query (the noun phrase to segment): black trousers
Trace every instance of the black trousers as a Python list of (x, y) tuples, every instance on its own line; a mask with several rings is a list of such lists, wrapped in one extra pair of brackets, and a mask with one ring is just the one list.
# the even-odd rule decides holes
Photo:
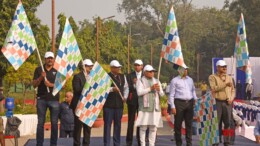
[[(138, 111), (138, 107), (137, 105), (127, 104), (128, 110), (128, 124), (127, 131), (126, 140), (127, 146), (131, 146), (133, 141), (133, 137), (134, 127), (135, 116), (137, 115)], [(137, 137), (138, 145), (140, 145), (140, 134), (139, 136), (140, 127), (137, 127), (136, 136)]]
[(73, 137), (73, 133), (74, 131), (60, 130), (60, 138), (62, 138)]
[(247, 100), (251, 100), (251, 95), (252, 97), (251, 92), (252, 91), (247, 91), (246, 94), (246, 98)]
[(176, 143), (177, 146), (182, 146), (181, 131), (182, 123), (184, 119), (186, 130), (186, 144), (187, 146), (191, 146), (192, 144), (192, 125), (194, 109), (193, 108), (194, 100), (185, 101), (183, 100), (175, 99), (174, 102), (176, 110), (176, 115), (174, 116), (175, 120), (174, 123), (175, 137)]
[[(232, 110), (232, 105), (228, 104), (228, 102), (226, 101), (216, 100), (217, 113), (219, 125), (219, 134), (220, 140), (221, 142), (222, 132), (222, 121), (224, 124), (224, 130), (230, 130), (231, 126)], [(224, 136), (224, 145), (228, 145), (230, 142), (230, 137), (228, 136)]]
[(82, 127), (83, 129), (83, 143), (82, 141), (83, 146), (89, 146), (90, 144), (90, 143), (91, 127), (88, 126), (80, 121), (76, 115), (74, 115), (74, 128), (75, 126), (73, 136), (74, 143), (74, 146), (79, 146), (81, 145), (80, 142)]

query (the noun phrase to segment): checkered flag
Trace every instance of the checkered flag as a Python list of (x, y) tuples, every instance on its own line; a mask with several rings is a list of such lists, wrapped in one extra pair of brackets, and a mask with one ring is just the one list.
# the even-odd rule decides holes
[(186, 67), (186, 65), (185, 65), (183, 56), (181, 46), (180, 40), (178, 32), (177, 23), (173, 8), (172, 6), (168, 17), (168, 19), (165, 34), (162, 47), (161, 53), (161, 57), (181, 67), (187, 68)]
[(32, 53), (37, 47), (37, 46), (31, 27), (26, 14), (23, 6), (21, 2), (19, 2), (14, 15), (11, 27), (9, 30), (2, 49), (1, 50), (3, 54), (14, 68), (16, 70), (21, 66)]
[(82, 122), (91, 127), (101, 111), (109, 93), (110, 88), (112, 83), (112, 79), (111, 78), (106, 72), (96, 61), (90, 73), (88, 80), (87, 80), (81, 95), (80, 100), (75, 111), (76, 114)]
[(64, 29), (59, 48), (56, 59), (55, 58), (54, 68), (58, 71), (56, 77), (54, 85), (53, 93), (51, 94), (55, 95), (59, 92), (66, 82), (72, 75), (75, 69), (77, 68), (78, 64), (82, 58), (76, 39), (71, 26), (67, 18), (66, 21)]
[(198, 99), (195, 105), (195, 110), (194, 110), (196, 118), (197, 124), (196, 122), (197, 129), (196, 133), (200, 136), (199, 141), (200, 146), (209, 146), (213, 144), (219, 143), (219, 131), (217, 114), (216, 103), (215, 98), (212, 97), (211, 92), (207, 92), (205, 95), (199, 98)]

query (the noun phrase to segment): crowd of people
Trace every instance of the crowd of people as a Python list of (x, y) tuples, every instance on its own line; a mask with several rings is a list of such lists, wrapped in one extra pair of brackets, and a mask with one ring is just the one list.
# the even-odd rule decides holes
[[(114, 82), (111, 86), (107, 99), (103, 107), (104, 128), (103, 135), (103, 140), (104, 146), (110, 146), (112, 122), (113, 124), (113, 146), (121, 146), (121, 120), (123, 113), (124, 102), (126, 102), (128, 110), (128, 122), (126, 140), (127, 146), (133, 146), (134, 124), (137, 127), (136, 134), (138, 146), (146, 146), (147, 142), (150, 146), (154, 146), (157, 134), (157, 128), (163, 127), (160, 104), (160, 97), (164, 96), (164, 91), (161, 82), (154, 76), (156, 71), (154, 67), (150, 65), (144, 65), (141, 59), (134, 61), (134, 71), (126, 75), (122, 74), (120, 70), (122, 66), (117, 60), (110, 61), (110, 70), (109, 75)], [(75, 114), (75, 110), (80, 99), (81, 93), (86, 82), (88, 82), (90, 72), (94, 64), (89, 58), (83, 61), (83, 70), (74, 76), (72, 81), (73, 91), (65, 93), (65, 101), (59, 104), (59, 93), (54, 96), (51, 94), (53, 89), (57, 70), (53, 68), (54, 62), (54, 54), (51, 52), (46, 52), (44, 57), (45, 59), (44, 70), (40, 67), (36, 68), (33, 79), (33, 85), (37, 90), (37, 110), (38, 120), (36, 136), (37, 146), (42, 146), (44, 141), (44, 126), (47, 108), (50, 110), (51, 128), (51, 135), (50, 142), (51, 146), (57, 145), (58, 135), (58, 120), (60, 117), (60, 138), (73, 137), (73, 146), (82, 146), (90, 146), (91, 128), (79, 120)], [(176, 146), (182, 146), (181, 129), (183, 122), (186, 130), (186, 146), (192, 146), (192, 126), (194, 109), (193, 107), (198, 97), (197, 97), (193, 79), (188, 76), (188, 67), (178, 69), (178, 75), (171, 80), (168, 86), (164, 85), (168, 96), (169, 110), (174, 118), (174, 127)], [(233, 119), (232, 110), (232, 105), (235, 95), (235, 88), (231, 76), (227, 75), (227, 65), (224, 60), (219, 60), (216, 64), (218, 72), (209, 76), (209, 88), (212, 92), (212, 96), (216, 99), (216, 104), (219, 127), (219, 131), (231, 129), (231, 119)], [(202, 96), (206, 93), (208, 87), (205, 81), (201, 85)], [(223, 135), (223, 142), (225, 146), (232, 144), (229, 138)], [(83, 138), (82, 142), (80, 141), (82, 128), (83, 130)], [(220, 142), (222, 142), (222, 132), (219, 132)], [(0, 125), (0, 140), (2, 136)], [(219, 143), (213, 144), (218, 145)], [(223, 122), (224, 128), (222, 126)]]
[[(134, 63), (134, 71), (126, 76), (120, 72), (122, 65), (116, 60), (110, 61), (110, 72), (108, 73), (114, 83), (111, 87), (106, 101), (103, 108), (104, 127), (103, 138), (104, 146), (110, 146), (112, 122), (114, 123), (113, 130), (113, 146), (120, 146), (121, 142), (121, 120), (123, 113), (124, 102), (127, 102), (128, 114), (128, 123), (126, 139), (127, 146), (133, 146), (133, 138), (134, 124), (137, 128), (136, 133), (138, 145), (143, 146), (147, 143), (151, 146), (155, 146), (157, 128), (162, 127), (162, 121), (160, 103), (159, 98), (164, 95), (161, 82), (153, 76), (156, 71), (152, 65), (143, 66), (143, 61), (138, 59)], [(37, 146), (42, 146), (44, 138), (44, 131), (43, 127), (47, 108), (49, 108), (51, 116), (51, 145), (57, 145), (58, 133), (58, 119), (60, 116), (61, 122), (60, 137), (73, 137), (74, 142), (74, 146), (81, 146), (80, 138), (83, 127), (83, 139), (82, 144), (85, 146), (90, 146), (91, 127), (81, 122), (74, 112), (78, 102), (85, 83), (88, 81), (89, 75), (94, 63), (88, 58), (83, 61), (84, 66), (82, 71), (75, 75), (72, 82), (73, 88), (73, 93), (67, 91), (65, 101), (59, 105), (59, 93), (55, 97), (51, 94), (54, 84), (55, 77), (57, 70), (53, 69), (54, 59), (54, 54), (51, 52), (46, 52), (45, 57), (44, 72), (40, 67), (36, 68), (34, 76), (33, 85), (38, 88), (37, 97), (37, 107), (38, 121), (36, 138), (37, 140)], [(182, 146), (181, 131), (182, 123), (185, 122), (186, 136), (186, 145), (192, 146), (192, 124), (194, 111), (193, 106), (197, 99), (194, 83), (192, 78), (188, 76), (188, 67), (178, 69), (179, 75), (172, 79), (168, 88), (169, 95), (168, 100), (171, 112), (174, 116), (174, 126), (176, 146)], [(224, 129), (229, 129), (232, 116), (232, 102), (235, 96), (234, 84), (232, 82), (232, 77), (226, 74), (226, 64), (223, 60), (217, 61), (217, 73), (209, 76), (209, 84), (213, 95), (216, 100), (219, 125), (219, 130), (222, 131), (222, 121), (224, 124)], [(201, 88), (204, 95), (208, 87), (204, 81)], [(229, 145), (228, 138), (224, 137), (224, 145)], [(47, 93), (47, 86), (51, 90)], [(136, 122), (134, 121), (137, 115)], [(217, 143), (213, 145), (219, 145)], [(221, 131), (220, 136), (221, 139)]]

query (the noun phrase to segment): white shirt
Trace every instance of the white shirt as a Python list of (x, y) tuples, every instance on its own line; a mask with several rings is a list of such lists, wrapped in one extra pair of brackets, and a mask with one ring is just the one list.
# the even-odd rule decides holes
[(142, 71), (138, 72), (135, 71), (137, 78), (138, 79), (140, 79), (142, 75)]

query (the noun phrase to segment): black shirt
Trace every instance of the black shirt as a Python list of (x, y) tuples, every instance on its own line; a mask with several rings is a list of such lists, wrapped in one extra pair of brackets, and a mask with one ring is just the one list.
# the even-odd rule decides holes
[[(48, 93), (46, 85), (44, 83), (44, 78), (39, 85), (37, 91), (37, 99), (44, 99), (50, 101), (58, 101), (59, 99), (59, 93), (55, 94), (57, 95), (55, 96), (52, 95), (53, 87), (49, 87), (50, 91), (49, 93)], [(57, 71), (56, 69), (52, 68), (48, 71), (48, 69), (47, 71), (44, 64), (44, 69), (46, 73), (46, 77), (47, 79), (50, 83), (54, 83), (55, 81), (55, 79)], [(35, 70), (34, 74), (34, 78), (33, 78), (34, 80), (38, 79), (41, 75), (42, 69), (41, 67), (37, 67)]]

